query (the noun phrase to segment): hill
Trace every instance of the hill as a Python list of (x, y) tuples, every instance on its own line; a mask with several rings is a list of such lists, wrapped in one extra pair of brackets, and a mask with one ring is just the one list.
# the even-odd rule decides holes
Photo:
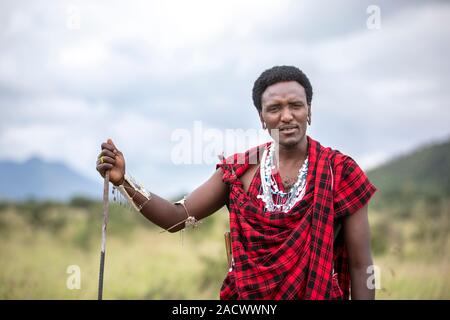
[(31, 198), (38, 200), (53, 200), (66, 201), (77, 195), (92, 198), (101, 198), (101, 182), (93, 181), (80, 175), (62, 163), (48, 162), (36, 157), (34, 157), (22, 163), (10, 161), (0, 161), (0, 174), (6, 182), (0, 185), (0, 199), (9, 200), (20, 201)]
[(427, 206), (432, 213), (435, 210), (443, 210), (440, 207), (446, 203), (450, 197), (450, 139), (444, 142), (430, 144), (417, 149), (410, 153), (397, 157), (382, 165), (374, 169), (367, 172), (370, 179), (377, 187), (379, 191), (373, 202), (374, 207), (383, 211), (396, 211), (402, 215), (406, 216), (410, 215), (412, 208), (419, 206)]

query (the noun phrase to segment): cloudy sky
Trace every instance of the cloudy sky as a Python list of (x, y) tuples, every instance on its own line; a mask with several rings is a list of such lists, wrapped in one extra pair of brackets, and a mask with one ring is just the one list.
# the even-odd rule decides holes
[[(252, 84), (262, 71), (274, 65), (296, 65), (308, 75), (314, 87), (313, 121), (309, 134), (320, 142), (350, 155), (365, 169), (428, 142), (450, 137), (450, 94), (448, 88), (450, 77), (450, 26), (450, 4), (444, 1), (270, 1), (266, 0), (236, 1), (191, 0), (187, 1), (19, 1), (0, 2), (0, 160), (24, 161), (32, 156), (65, 163), (87, 177), (100, 180), (95, 170), (95, 162), (101, 142), (110, 136), (125, 154), (128, 170), (151, 190), (164, 196), (190, 190), (206, 179), (214, 170), (214, 161), (180, 165), (173, 162), (173, 151), (179, 141), (174, 141), (177, 132), (188, 132), (203, 149), (192, 148), (192, 154), (205, 149), (208, 133), (257, 129), (261, 126), (251, 99)], [(260, 136), (249, 142), (257, 144), (268, 137)], [(226, 154), (236, 151), (224, 148)]]

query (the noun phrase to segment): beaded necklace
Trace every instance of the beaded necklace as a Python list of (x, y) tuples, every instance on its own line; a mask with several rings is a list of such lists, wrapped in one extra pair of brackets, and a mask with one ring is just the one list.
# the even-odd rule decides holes
[(294, 185), (287, 193), (279, 190), (276, 180), (271, 171), (277, 167), (274, 164), (274, 158), (275, 144), (272, 143), (267, 153), (267, 149), (264, 150), (261, 160), (262, 167), (260, 169), (262, 193), (256, 197), (262, 200), (265, 204), (266, 211), (271, 211), (278, 210), (286, 213), (292, 209), (298, 201), (302, 199), (306, 190), (306, 178), (308, 170), (308, 156), (305, 160), (299, 171), (296, 183)]

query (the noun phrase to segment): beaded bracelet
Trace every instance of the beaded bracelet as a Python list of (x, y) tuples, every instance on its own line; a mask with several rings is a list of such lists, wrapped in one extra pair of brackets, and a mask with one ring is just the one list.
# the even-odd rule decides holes
[(184, 209), (187, 216), (187, 218), (183, 220), (172, 226), (166, 230), (164, 230), (161, 232), (169, 231), (183, 223), (185, 223), (185, 228), (189, 227), (194, 228), (198, 227), (201, 222), (202, 221), (198, 221), (195, 217), (190, 215), (185, 203), (186, 201), (186, 197), (185, 195), (182, 199), (174, 203), (175, 205), (179, 205), (183, 206)]
[[(132, 187), (127, 187), (129, 189), (134, 189), (134, 193), (132, 197), (126, 192), (126, 188), (123, 183), (121, 186), (116, 187), (119, 191), (128, 201), (134, 208), (136, 211), (140, 212), (145, 205), (152, 199), (152, 196), (150, 192), (149, 192), (142, 186), (137, 182), (130, 176), (126, 173), (124, 177), (124, 182), (126, 181)], [(146, 199), (144, 203), (139, 206), (138, 207), (134, 201), (134, 196), (138, 193)]]

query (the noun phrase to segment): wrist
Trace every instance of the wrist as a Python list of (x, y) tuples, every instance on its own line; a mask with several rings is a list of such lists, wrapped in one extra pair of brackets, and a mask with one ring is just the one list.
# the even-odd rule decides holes
[[(116, 185), (117, 189), (128, 201), (136, 210), (136, 211), (140, 211), (147, 203), (152, 197), (151, 193), (147, 191), (144, 187), (137, 182), (130, 176), (126, 172), (122, 180), (123, 180), (121, 184), (117, 186)], [(135, 199), (135, 195), (140, 195), (144, 200)], [(142, 202), (141, 206), (137, 204), (136, 201)]]
[(114, 186), (118, 187), (123, 185), (125, 182), (125, 177), (123, 174), (122, 178), (117, 182), (112, 184), (114, 184)]

